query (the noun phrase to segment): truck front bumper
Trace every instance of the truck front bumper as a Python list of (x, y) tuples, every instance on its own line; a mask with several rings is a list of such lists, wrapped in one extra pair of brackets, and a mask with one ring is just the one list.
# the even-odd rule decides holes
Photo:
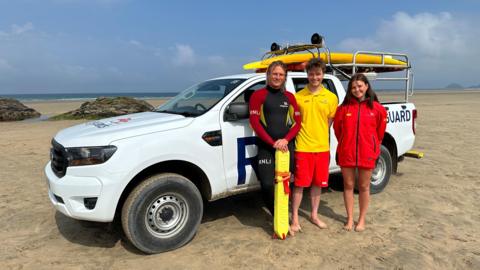
[(112, 179), (89, 176), (72, 176), (67, 174), (61, 178), (57, 177), (52, 170), (49, 162), (44, 169), (47, 180), (48, 188), (48, 194), (51, 202), (56, 209), (65, 215), (75, 219), (86, 220), (101, 222), (109, 222), (113, 220), (119, 196), (117, 189), (115, 185), (111, 185)]

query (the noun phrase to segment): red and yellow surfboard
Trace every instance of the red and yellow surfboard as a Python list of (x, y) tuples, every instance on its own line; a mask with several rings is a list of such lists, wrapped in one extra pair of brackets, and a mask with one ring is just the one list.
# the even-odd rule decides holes
[[(318, 57), (318, 53), (298, 53), (294, 54), (290, 54), (282, 55), (271, 57), (266, 59), (245, 64), (243, 67), (246, 70), (254, 69), (255, 70), (262, 70), (267, 68), (272, 62), (280, 60), (281, 61), (288, 65), (289, 64), (304, 63), (308, 61), (312, 58)], [(350, 53), (339, 53), (334, 52), (330, 54), (330, 59), (332, 64), (352, 64), (353, 62), (354, 54)], [(362, 54), (357, 54), (355, 61), (356, 64), (382, 64), (382, 57), (378, 55)], [(405, 62), (391, 57), (385, 56), (383, 64), (391, 66), (394, 68), (396, 67), (400, 70), (407, 68), (407, 63)], [(320, 53), (320, 57), (324, 62), (328, 63), (327, 53), (323, 52), (324, 53)]]

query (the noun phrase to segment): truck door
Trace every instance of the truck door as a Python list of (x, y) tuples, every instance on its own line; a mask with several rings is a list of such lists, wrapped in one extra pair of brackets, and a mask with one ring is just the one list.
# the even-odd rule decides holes
[(253, 131), (250, 126), (248, 118), (233, 120), (227, 120), (224, 116), (229, 105), (235, 103), (244, 103), (248, 104), (249, 99), (252, 93), (257, 90), (265, 87), (265, 80), (261, 79), (253, 82), (249, 85), (222, 108), (220, 114), (220, 120), (222, 132), (223, 157), (224, 167), (227, 185), (228, 190), (237, 190), (255, 188), (259, 185), (254, 169), (255, 158), (257, 154), (257, 148), (255, 144), (255, 136)]

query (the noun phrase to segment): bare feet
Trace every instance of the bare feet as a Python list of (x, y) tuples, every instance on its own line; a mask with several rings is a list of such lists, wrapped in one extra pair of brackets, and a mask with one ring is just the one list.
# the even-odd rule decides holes
[(289, 228), (289, 234), (292, 236), (294, 236), (296, 232), (301, 232), (302, 230), (299, 224), (298, 223), (296, 224), (291, 224)]
[(347, 221), (344, 225), (343, 229), (347, 231), (352, 231), (353, 229), (353, 225), (354, 225), (353, 221)]
[(327, 224), (322, 221), (317, 217), (311, 217), (310, 220), (312, 223), (321, 229), (326, 229), (328, 227)]
[(359, 221), (357, 224), (357, 226), (355, 226), (355, 231), (357, 232), (361, 232), (365, 230), (365, 221)]

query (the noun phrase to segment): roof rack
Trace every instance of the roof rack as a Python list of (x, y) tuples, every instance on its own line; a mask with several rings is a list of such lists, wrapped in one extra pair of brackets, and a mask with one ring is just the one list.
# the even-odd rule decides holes
[[(408, 101), (408, 97), (413, 95), (413, 73), (411, 70), (411, 62), (406, 54), (370, 51), (357, 51), (352, 54), (351, 60), (338, 63), (333, 62), (331, 57), (336, 55), (331, 52), (325, 44), (325, 39), (317, 33), (313, 33), (311, 40), (311, 44), (302, 44), (288, 45), (283, 48), (276, 43), (272, 43), (271, 50), (263, 55), (262, 61), (266, 61), (270, 58), (286, 55), (292, 55), (299, 52), (308, 52), (312, 54), (312, 58), (318, 57), (327, 58), (324, 59), (327, 66), (327, 73), (331, 74), (337, 77), (341, 80), (348, 80), (356, 73), (364, 73), (370, 80), (383, 81), (400, 81), (405, 83), (405, 101)], [(296, 63), (288, 66), (298, 71), (303, 71), (306, 64)], [(403, 74), (396, 77), (390, 76), (383, 76), (379, 77), (377, 73), (388, 73), (391, 72), (403, 72)], [(371, 61), (364, 61), (365, 57)], [(256, 71), (264, 71), (264, 69), (259, 69)], [(321, 48), (325, 53), (321, 53)]]

